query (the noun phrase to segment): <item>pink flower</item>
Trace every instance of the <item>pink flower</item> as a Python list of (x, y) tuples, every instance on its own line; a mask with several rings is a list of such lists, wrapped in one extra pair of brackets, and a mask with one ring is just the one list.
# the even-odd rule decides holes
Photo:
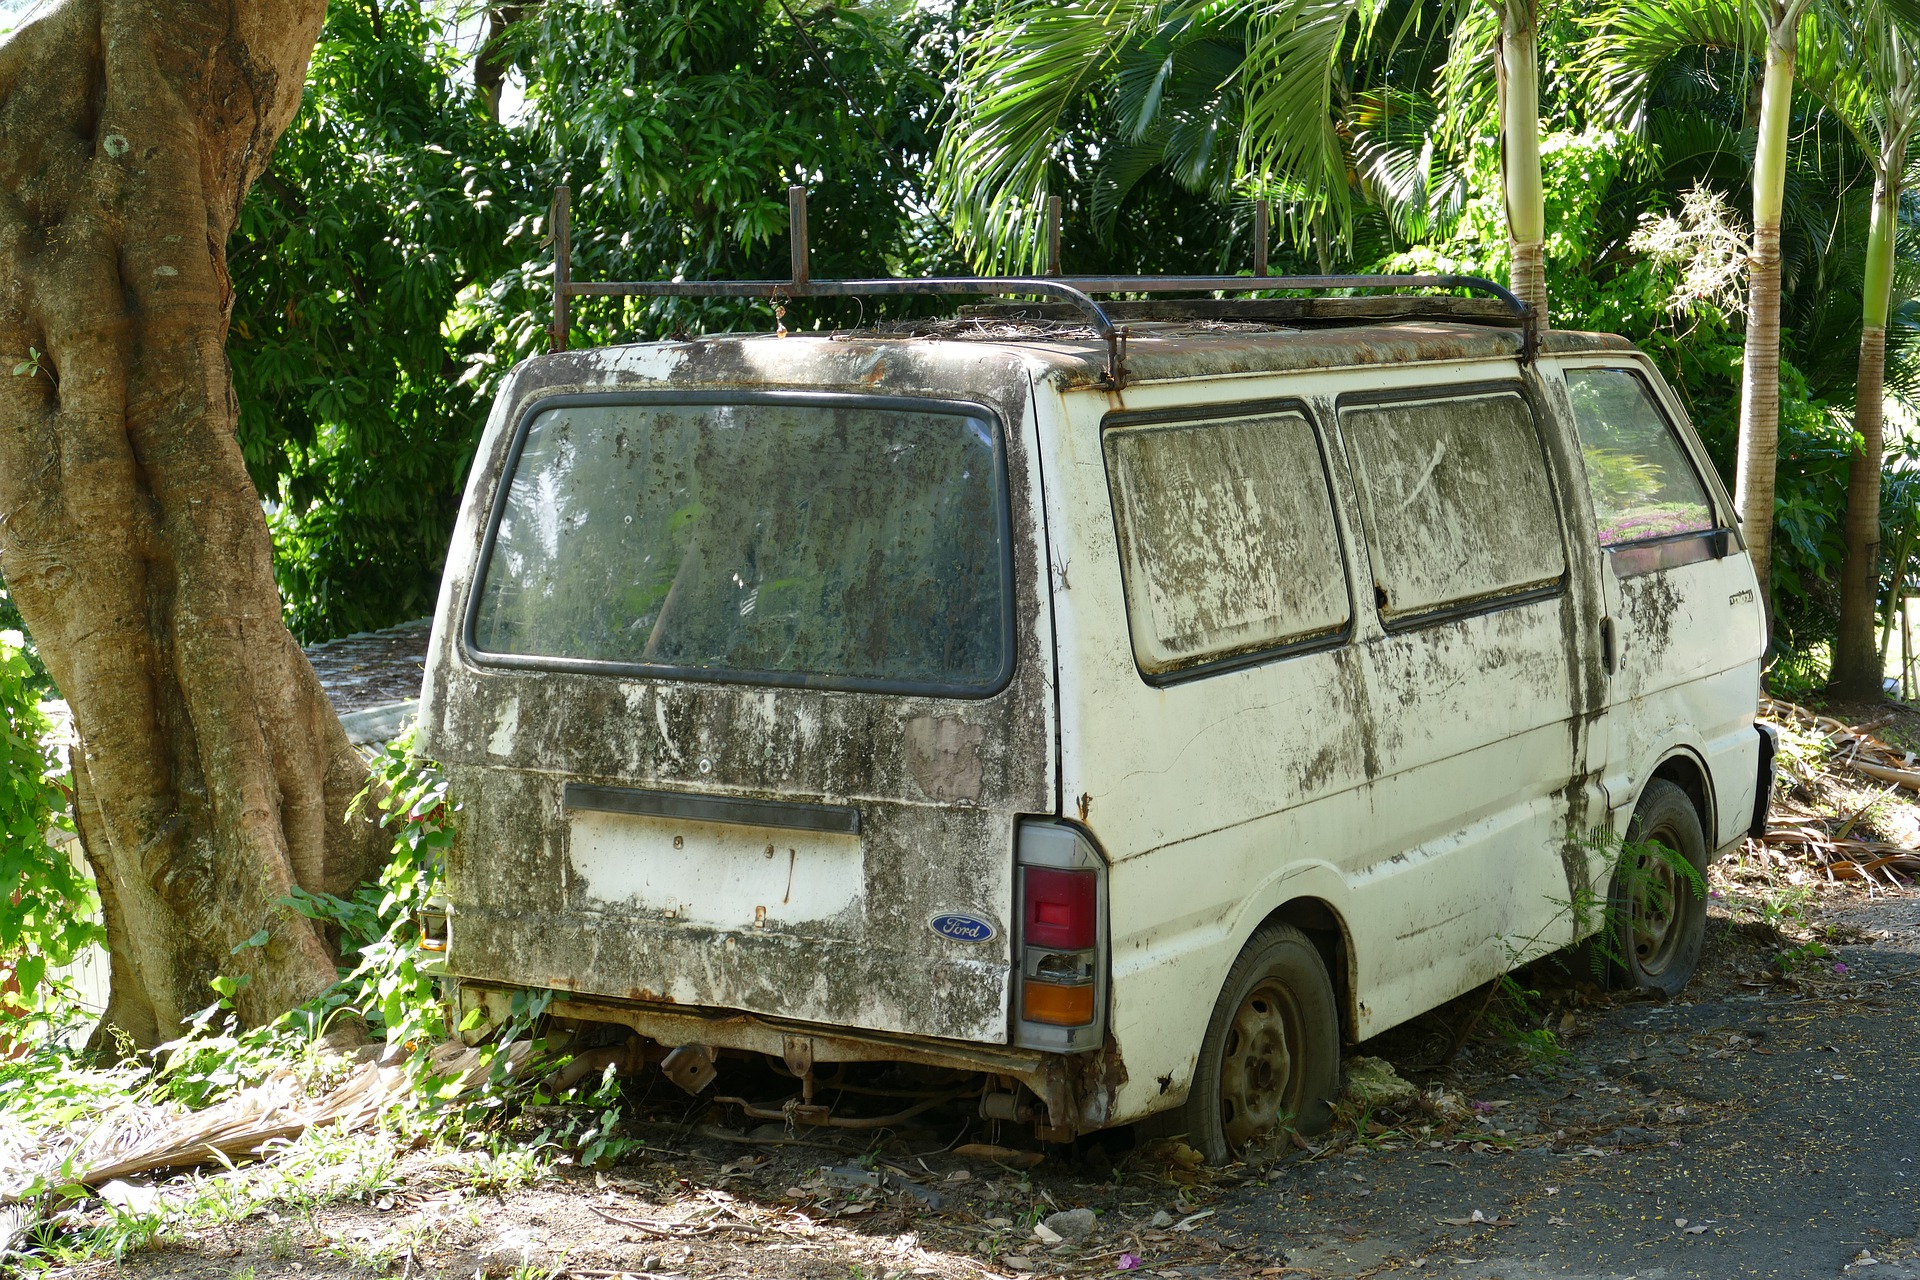
[(1841, 962), (1835, 962), (1832, 967), (1832, 971), (1836, 974), (1843, 975), (1848, 973), (1849, 969), (1847, 965)]
[(1142, 1260), (1140, 1256), (1130, 1252), (1119, 1254), (1117, 1262), (1117, 1269), (1125, 1271), (1136, 1269), (1142, 1265)]

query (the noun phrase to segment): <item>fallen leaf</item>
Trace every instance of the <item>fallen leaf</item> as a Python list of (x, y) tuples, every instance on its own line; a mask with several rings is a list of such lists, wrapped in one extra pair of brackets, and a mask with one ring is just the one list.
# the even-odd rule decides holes
[(1201, 1152), (1187, 1144), (1176, 1139), (1158, 1141), (1150, 1150), (1150, 1158), (1188, 1170), (1197, 1169), (1204, 1165), (1205, 1159)]
[(1206, 1218), (1213, 1216), (1216, 1211), (1209, 1207), (1183, 1218), (1171, 1228), (1175, 1231), (1184, 1232), (1191, 1231), (1195, 1224)]
[(1034, 1236), (1043, 1243), (1051, 1245), (1060, 1243), (1065, 1239), (1062, 1235), (1049, 1227), (1043, 1222), (1034, 1223), (1033, 1232)]

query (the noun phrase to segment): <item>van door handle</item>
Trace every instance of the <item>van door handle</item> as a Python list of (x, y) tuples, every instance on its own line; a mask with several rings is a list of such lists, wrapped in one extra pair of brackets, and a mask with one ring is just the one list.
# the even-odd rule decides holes
[(1606, 674), (1613, 675), (1616, 669), (1616, 648), (1613, 622), (1611, 618), (1602, 618), (1600, 625), (1600, 633), (1603, 661)]

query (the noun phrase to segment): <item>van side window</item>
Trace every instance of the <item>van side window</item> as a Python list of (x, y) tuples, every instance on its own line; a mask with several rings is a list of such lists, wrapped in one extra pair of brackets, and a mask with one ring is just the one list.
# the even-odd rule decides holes
[(1110, 427), (1103, 435), (1120, 549), (1133, 650), (1143, 674), (1160, 675), (1232, 657), (1266, 652), (1342, 632), (1350, 620), (1351, 607), (1326, 470), (1312, 426), (1300, 411), (1286, 410), (1227, 420)]
[(1528, 405), (1516, 391), (1491, 391), (1432, 398), (1341, 405), (1342, 429), (1355, 469), (1380, 615), (1389, 622), (1547, 587), (1563, 578), (1565, 553), (1541, 443)]
[(1644, 383), (1635, 373), (1619, 369), (1569, 369), (1566, 379), (1602, 547), (1710, 530), (1716, 527), (1712, 509), (1699, 477)]

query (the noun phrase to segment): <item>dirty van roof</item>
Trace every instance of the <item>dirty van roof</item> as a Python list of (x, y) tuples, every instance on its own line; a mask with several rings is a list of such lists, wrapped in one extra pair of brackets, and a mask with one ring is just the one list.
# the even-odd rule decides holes
[[(1334, 327), (1193, 319), (1126, 322), (1123, 355), (1128, 383), (1223, 375), (1516, 357), (1523, 341), (1520, 329), (1465, 322), (1410, 320)], [(788, 366), (800, 381), (813, 381), (826, 345), (850, 356), (888, 347), (912, 349), (922, 356), (963, 355), (974, 364), (983, 348), (1001, 352), (1068, 386), (1099, 384), (1107, 367), (1107, 344), (1088, 326), (1055, 320), (965, 315), (844, 330), (718, 335), (678, 342), (578, 350), (542, 358), (561, 361), (588, 357), (616, 365), (627, 364), (620, 355), (673, 351), (685, 361), (750, 367), (757, 376), (716, 380), (765, 382)], [(1616, 335), (1547, 329), (1540, 334), (1541, 354), (1633, 352), (1632, 343)], [(791, 347), (795, 360), (768, 361), (770, 343)]]

